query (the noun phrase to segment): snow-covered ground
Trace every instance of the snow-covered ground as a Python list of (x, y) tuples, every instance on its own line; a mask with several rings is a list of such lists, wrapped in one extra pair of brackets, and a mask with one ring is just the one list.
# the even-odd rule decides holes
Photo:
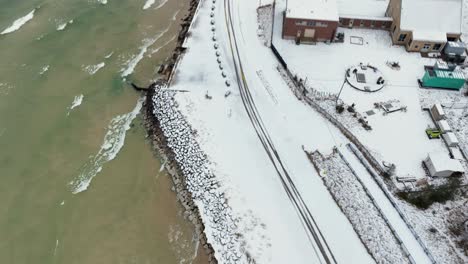
[[(462, 149), (467, 149), (468, 127), (468, 98), (463, 95), (467, 89), (457, 92), (420, 89), (416, 80), (422, 77), (425, 65), (433, 65), (435, 60), (421, 57), (418, 53), (407, 53), (403, 47), (392, 46), (388, 31), (358, 29), (338, 29), (345, 34), (345, 43), (306, 45), (297, 46), (294, 42), (281, 39), (282, 12), (285, 0), (278, 0), (275, 15), (274, 44), (283, 56), (290, 70), (300, 78), (306, 81), (306, 86), (315, 89), (314, 96), (319, 98), (324, 97), (330, 99), (316, 101), (320, 105), (347, 127), (366, 145), (380, 161), (384, 161), (396, 164), (396, 174), (403, 177), (408, 175), (421, 178), (426, 175), (421, 163), (429, 152), (449, 153), (442, 140), (428, 140), (424, 132), (428, 126), (435, 127), (427, 111), (421, 110), (439, 102), (444, 106), (448, 121), (458, 138)], [(442, 204), (436, 203), (426, 210), (420, 210), (400, 200), (396, 199), (398, 205), (438, 263), (467, 263), (467, 257), (463, 254), (458, 244), (459, 236), (449, 228), (451, 224), (448, 215), (466, 208), (467, 194), (457, 195), (455, 200)], [(387, 83), (385, 88), (375, 93), (362, 92), (345, 85), (339, 99), (348, 105), (355, 104), (356, 111), (366, 118), (373, 130), (367, 132), (346, 109), (342, 114), (336, 114), (334, 98), (339, 92), (344, 80), (346, 69), (359, 63), (370, 64), (377, 67), (382, 72)], [(396, 112), (384, 115), (383, 110), (375, 108), (374, 103), (384, 103), (389, 101), (396, 102), (407, 107), (407, 111)], [(385, 215), (391, 219), (393, 214), (390, 206), (384, 206), (387, 202), (384, 197), (380, 197), (382, 191), (371, 181), (363, 181), (369, 189), (375, 191), (379, 205), (390, 210)], [(464, 1), (463, 29), (466, 41), (468, 34), (468, 1)], [(387, 62), (399, 62), (400, 70), (390, 68)], [(351, 44), (351, 38), (362, 38), (363, 45)], [(366, 115), (368, 110), (373, 110), (373, 115)], [(393, 219), (398, 222), (402, 220), (394, 215)], [(358, 175), (366, 175), (365, 169)]]
[(340, 207), (350, 220), (359, 235), (370, 252), (378, 263), (410, 263), (408, 257), (381, 213), (380, 209), (375, 204), (372, 197), (367, 192), (365, 188), (358, 180), (346, 162), (337, 151), (332, 154), (325, 157), (318, 152), (308, 154), (311, 160), (316, 166), (325, 184), (334, 197)]
[[(355, 104), (355, 109), (366, 117), (373, 131), (366, 131), (359, 127), (351, 127), (352, 132), (375, 154), (378, 160), (396, 164), (396, 175), (401, 177), (410, 176), (418, 178), (425, 178), (425, 172), (421, 164), (430, 152), (448, 152), (441, 140), (429, 140), (425, 134), (425, 129), (435, 126), (426, 111), (422, 110), (419, 101), (418, 87), (417, 79), (422, 77), (424, 73), (424, 65), (433, 65), (436, 60), (421, 57), (419, 53), (409, 53), (401, 46), (393, 46), (388, 32), (383, 30), (363, 29), (351, 29), (339, 28), (338, 32), (345, 32), (345, 43), (334, 43), (330, 44), (320, 43), (313, 45), (295, 45), (294, 41), (281, 39), (282, 21), (281, 13), (284, 8), (285, 0), (276, 0), (274, 36), (274, 44), (284, 58), (290, 70), (306, 81), (307, 86), (326, 93), (338, 94), (343, 84), (346, 70), (350, 67), (362, 63), (378, 67), (387, 83), (383, 89), (374, 93), (369, 93), (357, 90), (346, 84), (340, 96), (341, 100), (348, 105)], [(376, 110), (374, 104), (391, 100), (399, 101), (401, 105), (407, 106), (407, 110), (383, 115), (383, 111)], [(398, 62), (401, 68), (397, 70), (390, 68), (386, 63), (390, 61)], [(350, 39), (357, 37), (363, 39), (363, 45), (352, 44)], [(364, 113), (372, 109), (376, 114), (369, 117)]]
[[(297, 212), (293, 206), (246, 113), (236, 81), (236, 69), (232, 61), (231, 44), (226, 29), (224, 1), (216, 1), (214, 11), (212, 1), (202, 1), (191, 30), (190, 36), (185, 44), (188, 49), (179, 64), (170, 89), (189, 91), (177, 93), (175, 97), (178, 108), (196, 133), (196, 140), (210, 162), (208, 166), (224, 194), (236, 224), (236, 229), (250, 257), (258, 263), (318, 263), (319, 259)], [(281, 159), (338, 263), (370, 263), (374, 262), (350, 224), (334, 201), (302, 150), (303, 145), (309, 149), (318, 149), (324, 153), (330, 152), (335, 145), (346, 142), (345, 138), (318, 114), (297, 100), (276, 69), (277, 61), (271, 52), (257, 36), (257, 1), (232, 1), (232, 18), (246, 81), (264, 124)], [(218, 235), (216, 220), (212, 218), (210, 203), (200, 206), (208, 240), (212, 244), (218, 259), (221, 263), (229, 263), (223, 254), (232, 250), (212, 238)], [(223, 71), (227, 76), (223, 78), (217, 58), (221, 61)], [(216, 35), (216, 46), (212, 36), (213, 29)], [(231, 86), (225, 86), (228, 78)], [(213, 12), (214, 19), (209, 15)], [(204, 202), (199, 198), (198, 203)]]

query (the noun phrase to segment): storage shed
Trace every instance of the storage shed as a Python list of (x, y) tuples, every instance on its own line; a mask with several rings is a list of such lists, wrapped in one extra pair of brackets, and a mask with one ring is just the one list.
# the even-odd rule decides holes
[(451, 132), (444, 134), (443, 137), (449, 147), (457, 147), (459, 144), (458, 140), (455, 134)]
[(431, 177), (443, 177), (460, 176), (464, 174), (464, 169), (461, 163), (457, 160), (451, 159), (446, 155), (442, 153), (430, 153), (424, 163), (428, 169)]
[(432, 116), (435, 121), (439, 121), (440, 120), (445, 119), (445, 113), (440, 103), (435, 103), (437, 104), (434, 104), (430, 111)]
[(446, 120), (439, 120), (441, 121), (437, 121), (438, 128), (440, 129), (442, 133), (445, 133), (452, 132), (452, 130), (450, 126)]
[(454, 63), (463, 63), (465, 60), (467, 56), (465, 43), (460, 41), (455, 42), (449, 41), (446, 45), (443, 52), (444, 59), (449, 62)]
[(426, 87), (439, 88), (445, 89), (460, 90), (463, 86), (465, 82), (465, 78), (463, 72), (457, 69), (452, 71), (448, 70), (442, 70), (431, 68), (427, 68), (424, 75), (422, 79), (422, 86)]

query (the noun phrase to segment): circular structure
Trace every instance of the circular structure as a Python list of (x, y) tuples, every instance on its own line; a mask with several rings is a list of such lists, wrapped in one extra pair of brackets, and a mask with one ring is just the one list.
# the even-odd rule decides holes
[(366, 92), (375, 92), (380, 90), (386, 85), (386, 81), (382, 73), (377, 68), (373, 66), (368, 64), (366, 65), (361, 63), (361, 64), (349, 68), (346, 72), (346, 79), (347, 83), (351, 85), (354, 88)]

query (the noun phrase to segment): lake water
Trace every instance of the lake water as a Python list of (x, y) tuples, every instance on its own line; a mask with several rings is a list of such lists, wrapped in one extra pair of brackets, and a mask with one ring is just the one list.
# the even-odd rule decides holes
[(0, 0), (0, 100), (0, 263), (22, 264), (39, 263), (204, 263), (207, 257), (201, 253), (195, 258), (198, 249), (193, 227), (182, 217), (182, 209), (171, 190), (172, 184), (168, 175), (161, 168), (160, 158), (154, 155), (147, 140), (139, 111), (141, 103), (140, 95), (129, 88), (128, 82), (133, 81), (144, 87), (155, 78), (158, 67), (174, 48), (180, 20), (186, 12), (189, 0)]

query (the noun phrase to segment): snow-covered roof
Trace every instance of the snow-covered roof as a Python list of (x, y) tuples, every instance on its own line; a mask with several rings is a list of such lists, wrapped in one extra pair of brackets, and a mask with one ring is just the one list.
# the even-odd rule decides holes
[(446, 42), (446, 33), (453, 33), (457, 34), (461, 32), (462, 8), (462, 0), (402, 0), (401, 9), (401, 15), (400, 28), (403, 30), (413, 31), (413, 38), (427, 41), (430, 40), (438, 41), (442, 40), (442, 33), (444, 36), (443, 42)]
[(453, 144), (458, 144), (458, 140), (455, 134), (451, 132), (444, 134), (443, 136), (445, 140), (446, 140), (448, 144), (452, 145)]
[(435, 109), (435, 111), (436, 111), (438, 115), (443, 116), (445, 116), (445, 112), (442, 107), (440, 103), (436, 103), (435, 105), (434, 103), (433, 109)]
[(316, 20), (337, 21), (339, 20), (337, 7), (336, 0), (288, 0), (287, 4), (286, 15), (287, 18), (305, 19)]
[(340, 17), (371, 18), (378, 17), (380, 18), (385, 17), (385, 13), (389, 3), (389, 0), (337, 0), (338, 8), (338, 12)]
[(429, 158), (432, 164), (434, 169), (436, 172), (447, 171), (460, 172), (464, 172), (464, 168), (463, 167), (459, 161), (454, 159), (450, 159), (447, 154), (443, 153), (429, 153)]
[(452, 131), (452, 130), (450, 126), (446, 120), (441, 120), (437, 122), (440, 129), (444, 132), (448, 132)]
[(446, 32), (438, 31), (415, 30), (414, 30), (413, 31), (413, 40), (418, 41), (438, 42), (446, 42), (447, 38)]

